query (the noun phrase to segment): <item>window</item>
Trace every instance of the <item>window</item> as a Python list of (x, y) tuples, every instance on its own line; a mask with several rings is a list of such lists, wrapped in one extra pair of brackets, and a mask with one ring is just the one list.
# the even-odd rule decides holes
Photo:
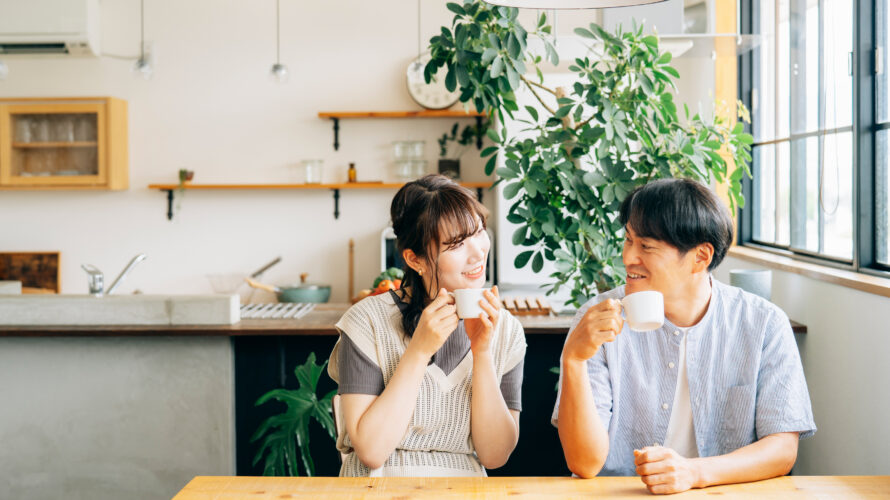
[(890, 68), (890, 17), (889, 0), (742, 0), (741, 22), (743, 31), (759, 35), (760, 44), (739, 58), (740, 98), (751, 108), (753, 139), (752, 180), (745, 183), (747, 205), (740, 217), (740, 240), (858, 269), (890, 271), (890, 174), (890, 82), (886, 71)]

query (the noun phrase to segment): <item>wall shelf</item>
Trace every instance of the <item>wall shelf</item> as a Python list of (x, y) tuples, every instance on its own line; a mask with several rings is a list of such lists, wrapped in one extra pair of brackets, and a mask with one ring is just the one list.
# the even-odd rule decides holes
[[(325, 119), (331, 119), (333, 123), (334, 141), (333, 145), (335, 150), (339, 150), (339, 123), (341, 119), (394, 119), (417, 118), (475, 118), (477, 127), (481, 127), (482, 120), (486, 115), (475, 111), (453, 110), (419, 110), (417, 111), (349, 111), (327, 112), (319, 112), (317, 117)], [(481, 149), (482, 143), (482, 138), (478, 137), (476, 142), (477, 148)]]
[[(292, 189), (303, 190), (329, 190), (333, 191), (334, 209), (334, 218), (338, 219), (340, 214), (339, 207), (340, 189), (400, 189), (405, 183), (363, 182), (355, 182), (353, 183), (314, 184), (198, 184), (186, 183), (181, 186), (177, 184), (150, 184), (147, 188), (167, 192), (167, 219), (172, 220), (173, 216), (173, 210), (174, 192), (180, 190), (288, 190)], [(460, 182), (461, 186), (476, 190), (477, 198), (482, 202), (483, 190), (492, 187), (493, 183), (489, 182)]]

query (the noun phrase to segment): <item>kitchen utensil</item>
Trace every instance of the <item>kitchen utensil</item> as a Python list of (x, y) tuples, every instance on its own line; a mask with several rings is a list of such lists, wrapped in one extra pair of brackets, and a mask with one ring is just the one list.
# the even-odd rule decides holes
[(307, 272), (300, 275), (300, 284), (287, 286), (274, 286), (260, 283), (255, 280), (250, 278), (246, 278), (247, 283), (254, 288), (265, 290), (276, 294), (279, 302), (299, 302), (322, 303), (327, 302), (330, 296), (331, 288), (326, 285), (306, 284)]
[(256, 279), (260, 277), (263, 273), (272, 267), (277, 264), (283, 259), (279, 256), (274, 259), (257, 270), (250, 275), (251, 278)]

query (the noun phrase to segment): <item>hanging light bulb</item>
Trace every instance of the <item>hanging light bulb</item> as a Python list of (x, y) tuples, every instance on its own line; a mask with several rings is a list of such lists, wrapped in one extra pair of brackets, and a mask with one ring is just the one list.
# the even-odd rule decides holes
[(520, 8), (543, 9), (593, 9), (619, 7), (625, 7), (658, 3), (666, 0), (483, 0), (487, 3), (495, 5)]
[(153, 60), (153, 53), (151, 44), (145, 42), (144, 35), (144, 0), (140, 0), (140, 7), (141, 11), (140, 16), (140, 56), (134, 64), (132, 71), (146, 80), (152, 79), (154, 69)]
[(9, 73), (9, 70), (7, 65), (2, 61), (0, 61), (0, 80), (5, 80)]
[(270, 77), (275, 81), (279, 83), (286, 83), (289, 78), (289, 72), (287, 67), (280, 62), (280, 0), (276, 0), (276, 63), (272, 65), (270, 72)]

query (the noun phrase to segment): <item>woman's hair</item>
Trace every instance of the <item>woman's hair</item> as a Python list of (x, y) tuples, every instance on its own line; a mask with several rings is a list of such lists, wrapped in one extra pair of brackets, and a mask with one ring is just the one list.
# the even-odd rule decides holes
[[(396, 244), (399, 254), (410, 248), (418, 258), (425, 260), (434, 274), (430, 277), (438, 290), (438, 250), (457, 244), (479, 231), (479, 221), (485, 228), (488, 211), (474, 196), (472, 192), (444, 176), (431, 174), (405, 184), (396, 194), (391, 205), (392, 226), (397, 239)], [(411, 291), (402, 319), (402, 325), (406, 334), (412, 336), (427, 301), (428, 295), (422, 277), (406, 263), (404, 267), (404, 275), (401, 286)]]

